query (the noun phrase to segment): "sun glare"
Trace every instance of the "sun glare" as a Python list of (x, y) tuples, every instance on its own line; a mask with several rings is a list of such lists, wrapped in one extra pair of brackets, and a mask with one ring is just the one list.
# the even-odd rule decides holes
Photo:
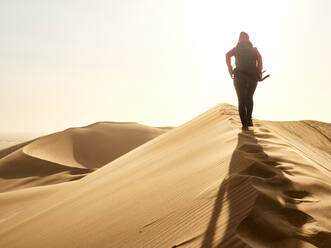
[(208, 53), (214, 53), (221, 48), (230, 48), (236, 42), (240, 32), (244, 31), (250, 34), (252, 41), (258, 43), (259, 45), (263, 42), (277, 42), (275, 34), (279, 32), (288, 8), (288, 3), (283, 1), (279, 1), (272, 3), (258, 0), (248, 1), (243, 0), (239, 1), (194, 1), (185, 0), (181, 2), (181, 8), (186, 18), (185, 23), (188, 27), (196, 43)]

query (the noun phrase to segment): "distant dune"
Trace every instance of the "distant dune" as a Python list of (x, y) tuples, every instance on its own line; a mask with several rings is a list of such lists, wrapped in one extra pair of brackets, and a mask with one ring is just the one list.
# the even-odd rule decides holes
[(0, 157), (2, 156), (1, 154), (1, 150), (11, 147), (33, 139), (33, 138), (41, 136), (39, 133), (39, 135), (35, 133), (5, 133), (1, 132), (0, 135)]
[(140, 145), (164, 133), (166, 130), (142, 125), (135, 123), (100, 122), (81, 128), (71, 128), (64, 131), (45, 136), (20, 144), (4, 149), (0, 151), (0, 192), (34, 186), (51, 184), (69, 181), (81, 178), (87, 174), (119, 157)]
[[(125, 127), (124, 135), (129, 127), (119, 125), (111, 139), (106, 138), (108, 125), (104, 123), (80, 129), (70, 129), (63, 132), (44, 137), (24, 146), (9, 156), (23, 160), (23, 156), (79, 170), (96, 170), (79, 180), (58, 184), (20, 189), (0, 194), (0, 247), (103, 247), (154, 248), (158, 247), (237, 248), (241, 247), (268, 248), (331, 248), (331, 124), (314, 121), (276, 122), (254, 120), (255, 125), (249, 132), (242, 132), (236, 107), (226, 104), (221, 104), (181, 126), (173, 129), (149, 141), (117, 159), (107, 154), (113, 145), (110, 140), (120, 138), (121, 128)], [(154, 128), (140, 127), (148, 133)], [(120, 145), (125, 146), (134, 141), (127, 140)], [(160, 129), (155, 129), (154, 137), (160, 134)], [(80, 147), (79, 152), (75, 153), (75, 146)], [(62, 178), (61, 173), (53, 175)], [(16, 173), (22, 168), (16, 167)], [(41, 181), (45, 175), (39, 175)], [(138, 131), (132, 131), (136, 136)], [(17, 165), (13, 163), (7, 167)], [(120, 155), (122, 150), (115, 154)]]

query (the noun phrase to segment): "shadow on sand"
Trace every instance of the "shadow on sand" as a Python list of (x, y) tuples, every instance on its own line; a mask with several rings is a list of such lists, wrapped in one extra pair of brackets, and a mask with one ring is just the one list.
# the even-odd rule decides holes
[[(238, 142), (231, 159), (229, 166), (228, 177), (224, 179), (219, 188), (216, 197), (211, 217), (207, 228), (204, 234), (200, 248), (227, 248), (248, 247), (254, 243), (253, 247), (289, 247), (293, 248), (306, 247), (330, 247), (331, 238), (330, 233), (324, 232), (320, 232), (307, 236), (302, 229), (303, 225), (316, 222), (312, 217), (297, 209), (296, 199), (302, 199), (308, 195), (308, 192), (302, 191), (295, 191), (293, 186), (290, 180), (286, 178), (285, 174), (292, 175), (289, 171), (282, 170), (278, 168), (279, 162), (273, 160), (266, 154), (256, 138), (254, 131), (243, 132), (238, 134)], [(228, 218), (224, 225), (224, 218)], [(284, 197), (279, 201), (279, 197)]]

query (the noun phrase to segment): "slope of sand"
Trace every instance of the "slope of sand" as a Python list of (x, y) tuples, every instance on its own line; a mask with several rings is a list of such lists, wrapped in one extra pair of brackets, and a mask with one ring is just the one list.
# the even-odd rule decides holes
[[(0, 209), (3, 213), (0, 220), (0, 247), (202, 247), (227, 247), (231, 248), (246, 247), (290, 248), (297, 247), (331, 247), (331, 184), (330, 124), (314, 123), (315, 127), (303, 122), (281, 123), (255, 120), (255, 127), (250, 131), (242, 134), (236, 108), (230, 105), (222, 104), (210, 110), (187, 123), (152, 140), (79, 180), (63, 186), (47, 198), (32, 200), (33, 204), (28, 204), (7, 214), (6, 207)], [(21, 190), (0, 194), (0, 201), (5, 202), (26, 195)], [(35, 196), (37, 192), (27, 192), (26, 194)]]
[(71, 128), (64, 131), (45, 136), (20, 144), (4, 149), (0, 151), (0, 192), (25, 188), (34, 186), (58, 183), (69, 181), (81, 178), (87, 174), (117, 158), (131, 150), (165, 132), (163, 129), (145, 126), (135, 123), (126, 123), (100, 122), (81, 128)]

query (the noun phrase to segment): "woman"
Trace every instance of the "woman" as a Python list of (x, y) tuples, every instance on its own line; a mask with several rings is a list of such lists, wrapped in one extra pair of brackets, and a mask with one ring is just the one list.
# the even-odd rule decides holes
[[(226, 55), (226, 61), (228, 69), (230, 75), (234, 80), (234, 84), (236, 91), (238, 99), (238, 103), (239, 113), (242, 125), (242, 130), (248, 130), (248, 126), (253, 126), (252, 118), (253, 104), (253, 95), (255, 91), (257, 84), (258, 80), (260, 80), (262, 76), (262, 71), (263, 67), (262, 62), (262, 58), (257, 48), (253, 47), (252, 43), (249, 40), (249, 36), (246, 32), (241, 32), (239, 38), (237, 45), (229, 51)], [(235, 55), (235, 61), (236, 67), (233, 71), (231, 63), (231, 57)]]

